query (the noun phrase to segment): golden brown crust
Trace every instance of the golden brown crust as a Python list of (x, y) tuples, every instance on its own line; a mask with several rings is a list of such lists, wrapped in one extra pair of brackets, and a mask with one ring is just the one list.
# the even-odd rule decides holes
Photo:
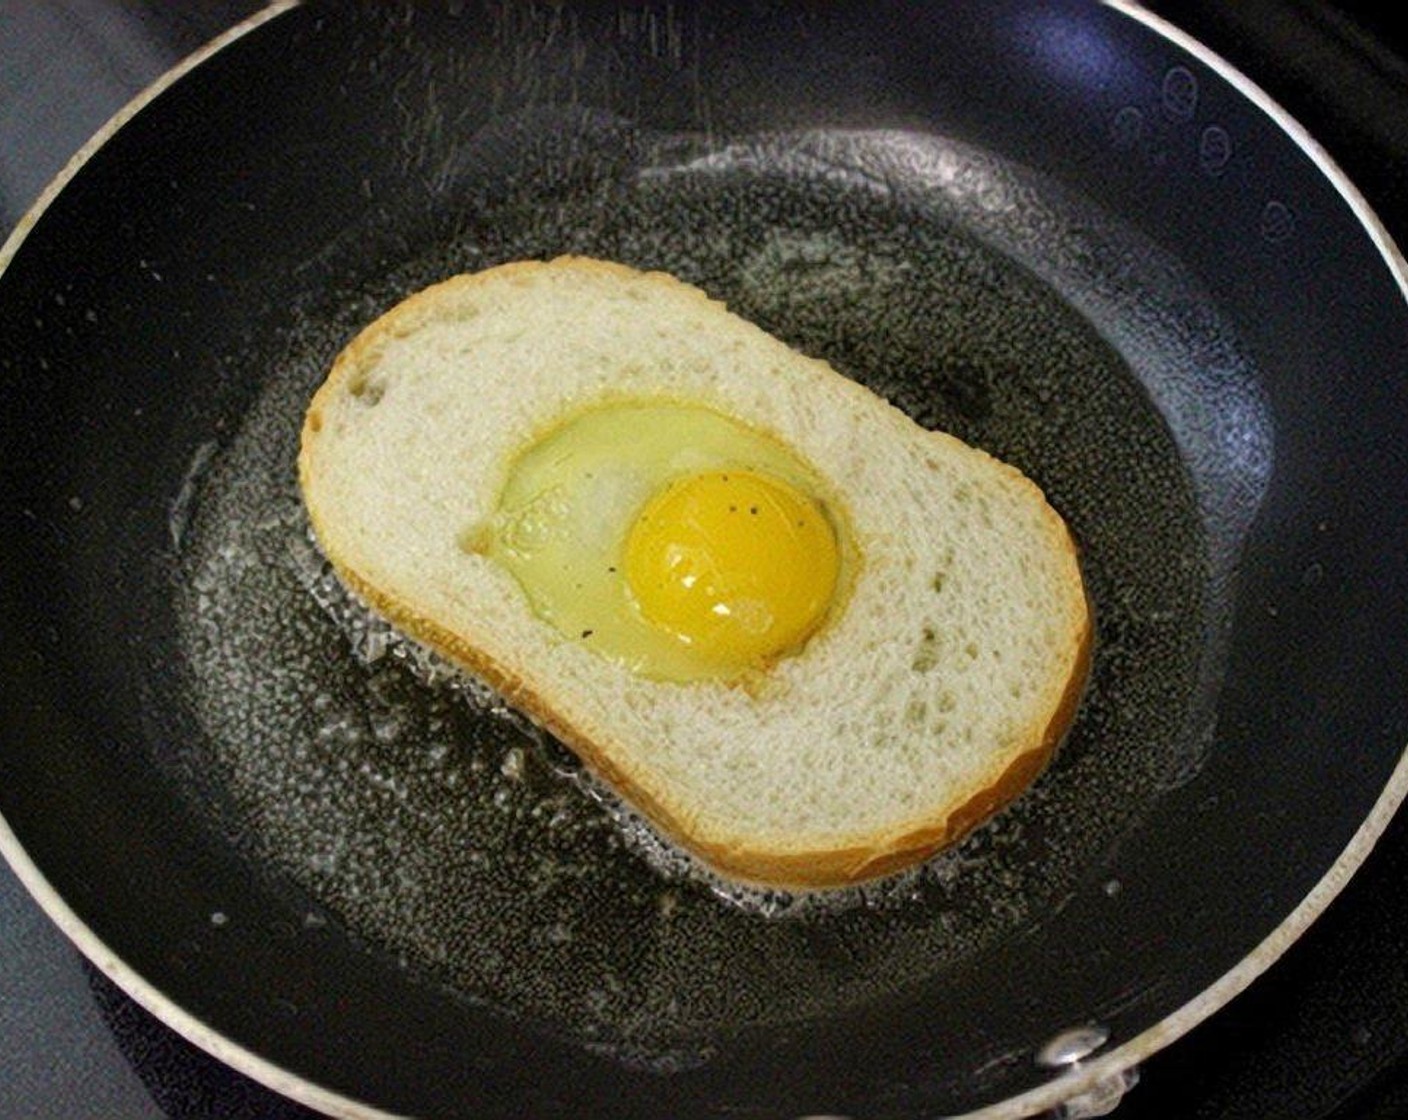
[[(632, 772), (624, 753), (598, 741), (563, 720), (522, 674), (380, 589), (329, 548), (316, 502), (306, 502), (314, 529), (341, 580), (369, 606), (407, 634), (489, 683), (511, 703), (572, 749), (596, 775), (603, 779), (674, 841), (725, 876), (773, 886), (818, 888), (848, 885), (890, 874), (957, 842), (1022, 793), (1046, 767), (1076, 712), (1088, 673), (1093, 638), (1089, 606), (1075, 622), (1073, 668), (1057, 704), (1043, 726), (1027, 729), (995, 762), (993, 771), (959, 802), (875, 835), (846, 838), (824, 847), (800, 849), (784, 838), (766, 838), (765, 844), (702, 834), (701, 823), (660, 797)], [(301, 436), (298, 473), (305, 497), (309, 494), (313, 457), (324, 422), (324, 409), (347, 379), (373, 359), (383, 344), (432, 311), (451, 293), (483, 284), (488, 278), (566, 266), (635, 279), (643, 275), (627, 266), (577, 257), (561, 257), (552, 262), (519, 261), (467, 276), (456, 276), (410, 296), (367, 327), (344, 349), (310, 403)], [(695, 294), (704, 305), (723, 306), (695, 288), (661, 272), (645, 274)], [(1078, 552), (1068, 530), (1053, 511), (1051, 517), (1059, 529), (1079, 582)], [(991, 460), (1040, 495), (1040, 490), (1015, 467)], [(931, 433), (940, 443), (953, 439), (941, 433)]]

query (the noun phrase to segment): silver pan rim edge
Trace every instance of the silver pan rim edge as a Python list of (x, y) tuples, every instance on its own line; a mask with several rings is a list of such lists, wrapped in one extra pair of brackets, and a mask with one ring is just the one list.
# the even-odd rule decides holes
[[(1365, 819), (1332, 865), (1284, 920), (1242, 959), (1196, 997), (1130, 1040), (1037, 1088), (952, 1120), (1020, 1120), (1054, 1108), (1103, 1085), (1118, 1083), (1120, 1077), (1212, 1016), (1266, 972), (1329, 906), (1368, 857), (1408, 794), (1408, 748), (1406, 744), (1391, 776)], [(1371, 206), (1328, 152), (1309, 131), (1260, 86), (1208, 46), (1134, 0), (1101, 0), (1102, 4), (1139, 23), (1204, 64), (1266, 115), (1312, 162), (1349, 207), (1383, 259), (1404, 300), (1408, 303), (1408, 261)]]
[[(131, 999), (191, 1044), (271, 1090), (322, 1113), (347, 1120), (403, 1120), (395, 1114), (383, 1111), (314, 1083), (236, 1043), (184, 1009), (115, 954), (72, 909), (29, 856), (5, 818), (0, 813), (0, 854), (33, 899), (78, 951)], [(143, 88), (79, 148), (26, 211), (0, 247), (0, 277), (7, 270), (26, 238), (52, 203), (92, 157), (136, 115), (174, 83), (226, 47), (285, 12), (300, 6), (303, 0), (275, 0), (187, 55)]]
[[(1375, 804), (1333, 864), (1285, 919), (1240, 961), (1190, 1001), (1130, 1040), (1035, 1088), (951, 1120), (1023, 1120), (1112, 1083), (1209, 1018), (1266, 972), (1329, 906), (1368, 857), (1408, 794), (1408, 749), (1408, 744)], [(190, 1043), (267, 1088), (326, 1115), (351, 1120), (399, 1120), (403, 1118), (317, 1084), (236, 1043), (185, 1010), (118, 957), (72, 909), (35, 864), (1, 813), (0, 853), (30, 895), (73, 945), (125, 994)], [(1139, 23), (1207, 66), (1264, 113), (1308, 156), (1348, 206), (1384, 260), (1403, 297), (1408, 303), (1408, 262), (1370, 205), (1320, 143), (1260, 86), (1204, 44), (1133, 0), (1101, 0), (1102, 4)], [(0, 246), (1, 277), (40, 218), (86, 163), (137, 113), (187, 73), (259, 26), (302, 4), (302, 0), (276, 0), (191, 53), (140, 91), (82, 146), (48, 184)]]

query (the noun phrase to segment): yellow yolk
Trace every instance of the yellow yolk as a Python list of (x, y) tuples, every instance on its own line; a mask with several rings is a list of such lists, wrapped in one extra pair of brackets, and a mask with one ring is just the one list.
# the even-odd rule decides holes
[(749, 471), (720, 471), (702, 473), (671, 482), (648, 502), (633, 525), (624, 550), (626, 581), (644, 618), (706, 658), (732, 664), (766, 664), (799, 646), (821, 623), (832, 600), (841, 566), (835, 533), (825, 513), (815, 501), (780, 479)]

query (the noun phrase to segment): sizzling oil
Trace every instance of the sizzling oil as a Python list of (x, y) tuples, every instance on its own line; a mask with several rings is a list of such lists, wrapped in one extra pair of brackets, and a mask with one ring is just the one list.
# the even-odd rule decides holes
[[(464, 222), (420, 253), (407, 253), (335, 298), (301, 307), (284, 354), (235, 436), (215, 453), (198, 449), (173, 529), (183, 662), (178, 675), (152, 684), (200, 730), (169, 764), (259, 866), (374, 948), (469, 997), (552, 1026), (631, 1063), (672, 1070), (706, 1060), (714, 1033), (747, 1025), (779, 1025), (865, 1003), (946, 971), (1042, 921), (1167, 783), (1195, 770), (1221, 603), (1204, 465), (1219, 454), (1210, 436), (1170, 430), (1153, 376), (1178, 373), (1178, 355), (1207, 339), (1152, 327), (1139, 376), (1049, 277), (1037, 279), (993, 231), (991, 199), (936, 189), (907, 192), (829, 159), (798, 160), (796, 140), (707, 149), (671, 141), (642, 175), (540, 206), (518, 197), (472, 199)], [(723, 883), (663, 840), (556, 745), (477, 684), (395, 634), (346, 595), (312, 545), (292, 470), (304, 406), (337, 350), (359, 327), (409, 291), (455, 272), (570, 250), (668, 270), (724, 299), (739, 313), (889, 397), (919, 420), (987, 448), (1036, 477), (1079, 539), (1100, 630), (1089, 694), (1061, 755), (1032, 791), (961, 845), (911, 872), (864, 888), (808, 896)], [(976, 163), (1006, 201), (1013, 228), (1069, 255), (1083, 224), (1053, 222), (1039, 183), (953, 147), (948, 158)], [(1159, 278), (1142, 298), (1165, 301), (1165, 262), (1151, 256)]]

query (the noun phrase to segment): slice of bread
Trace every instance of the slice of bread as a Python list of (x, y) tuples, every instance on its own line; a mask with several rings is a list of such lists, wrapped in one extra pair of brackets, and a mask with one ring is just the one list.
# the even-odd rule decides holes
[[(307, 410), (298, 468), (316, 538), (347, 586), (404, 632), (485, 679), (562, 741), (666, 834), (728, 878), (791, 888), (849, 884), (898, 870), (959, 839), (1022, 791), (1043, 769), (1075, 711), (1088, 665), (1091, 623), (1073, 540), (1038, 488), (1015, 469), (947, 435), (925, 430), (869, 391), (732, 314), (698, 290), (667, 276), (581, 258), (505, 265), (443, 282), (408, 298), (365, 329), (341, 354)], [(663, 399), (700, 403), (781, 438), (828, 482), (843, 503), (859, 560), (845, 607), (796, 654), (773, 664), (761, 689), (709, 680), (681, 684), (643, 678), (538, 618), (514, 578), (488, 557), (462, 547), (462, 534), (491, 515), (511, 462), (536, 432), (598, 400)]]

